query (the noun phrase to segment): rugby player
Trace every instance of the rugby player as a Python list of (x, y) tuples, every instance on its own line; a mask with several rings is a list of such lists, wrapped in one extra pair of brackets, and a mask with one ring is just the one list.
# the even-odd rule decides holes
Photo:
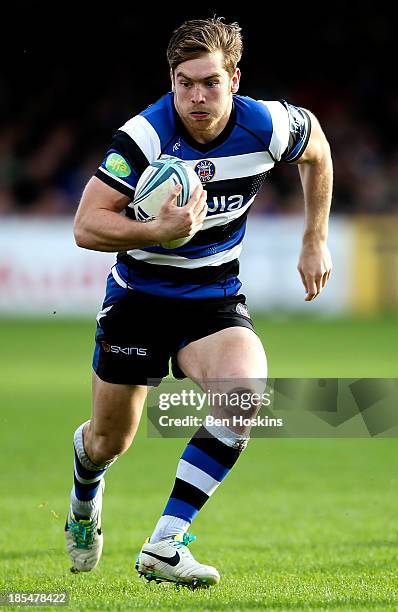
[[(119, 128), (98, 170), (85, 187), (74, 223), (75, 242), (82, 248), (119, 253), (108, 278), (104, 303), (97, 317), (96, 343), (93, 361), (93, 405), (91, 419), (78, 427), (74, 435), (75, 470), (65, 534), (74, 572), (92, 571), (100, 559), (103, 543), (101, 512), (105, 472), (130, 446), (137, 430), (148, 389), (148, 379), (160, 380), (168, 375), (170, 358), (174, 375), (198, 381), (216, 380), (218, 376), (232, 380), (266, 380), (267, 372), (266, 356), (249, 314), (239, 278), (239, 261), (248, 213), (265, 178), (276, 163), (298, 164), (305, 205), (305, 223), (298, 268), (305, 290), (305, 301), (317, 298), (329, 279), (332, 267), (327, 241), (332, 188), (332, 164), (329, 144), (314, 113), (285, 101), (264, 101), (238, 95), (242, 46), (241, 29), (237, 23), (228, 24), (217, 17), (187, 21), (173, 32), (167, 51), (172, 90)], [(193, 538), (188, 532), (191, 522), (234, 465), (248, 442), (248, 433), (238, 427), (202, 426), (188, 443), (178, 464), (174, 486), (159, 521), (138, 555), (136, 569), (148, 579), (165, 580), (192, 587), (213, 585), (221, 579), (216, 568), (196, 561), (188, 547)], [(178, 186), (163, 204), (158, 218), (147, 223), (136, 222), (131, 204), (138, 179), (150, 162), (172, 155), (188, 162), (201, 178), (202, 187), (198, 187), (185, 207), (174, 206), (179, 190)], [(163, 249), (159, 243), (194, 235), (188, 243), (176, 249)]]

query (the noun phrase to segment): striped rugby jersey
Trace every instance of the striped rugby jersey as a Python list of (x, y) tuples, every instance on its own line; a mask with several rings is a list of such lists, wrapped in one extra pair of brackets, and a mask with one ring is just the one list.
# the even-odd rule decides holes
[[(119, 253), (112, 273), (119, 285), (159, 296), (191, 298), (223, 297), (237, 294), (241, 286), (238, 276), (239, 268), (238, 260), (242, 247), (248, 213), (255, 197), (268, 173), (277, 161), (294, 162), (301, 156), (308, 142), (311, 126), (309, 115), (305, 110), (283, 101), (262, 101), (234, 94), (232, 114), (224, 130), (215, 140), (205, 144), (195, 142), (183, 125), (174, 107), (173, 94), (169, 93), (137, 115), (127, 121), (116, 133), (96, 176), (110, 186), (133, 199), (136, 185), (141, 174), (150, 163), (160, 158), (171, 155), (182, 159), (194, 168), (207, 191), (208, 212), (202, 227), (187, 244), (177, 248), (148, 247)], [(127, 206), (126, 215), (134, 219), (133, 207)]]

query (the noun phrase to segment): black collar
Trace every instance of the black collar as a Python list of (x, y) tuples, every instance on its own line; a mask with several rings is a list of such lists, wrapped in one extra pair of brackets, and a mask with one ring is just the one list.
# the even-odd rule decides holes
[(199, 143), (193, 138), (185, 127), (173, 103), (173, 108), (177, 129), (189, 146), (201, 152), (205, 153), (219, 146), (224, 143), (231, 133), (235, 125), (236, 111), (234, 102), (233, 102), (230, 116), (226, 125), (220, 134), (213, 140), (206, 143)]

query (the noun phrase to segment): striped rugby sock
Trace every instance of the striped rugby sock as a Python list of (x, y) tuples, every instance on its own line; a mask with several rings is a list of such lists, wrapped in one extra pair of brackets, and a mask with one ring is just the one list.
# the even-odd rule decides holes
[(110, 461), (101, 466), (96, 465), (90, 460), (85, 451), (83, 441), (83, 428), (89, 420), (78, 427), (74, 435), (74, 485), (71, 492), (71, 505), (73, 513), (82, 516), (92, 516), (96, 511), (99, 500), (99, 491), (102, 478), (105, 472), (116, 459)]
[(172, 537), (186, 531), (197, 514), (234, 465), (247, 444), (248, 439), (224, 427), (202, 426), (189, 442), (179, 462), (174, 486), (161, 518), (160, 518), (150, 539), (151, 543), (155, 543), (163, 539)]

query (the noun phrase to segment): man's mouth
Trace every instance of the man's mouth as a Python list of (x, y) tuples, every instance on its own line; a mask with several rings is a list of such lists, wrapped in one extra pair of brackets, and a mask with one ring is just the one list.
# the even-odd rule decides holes
[(190, 113), (191, 116), (195, 118), (206, 118), (209, 114), (210, 113), (199, 111), (194, 111)]

